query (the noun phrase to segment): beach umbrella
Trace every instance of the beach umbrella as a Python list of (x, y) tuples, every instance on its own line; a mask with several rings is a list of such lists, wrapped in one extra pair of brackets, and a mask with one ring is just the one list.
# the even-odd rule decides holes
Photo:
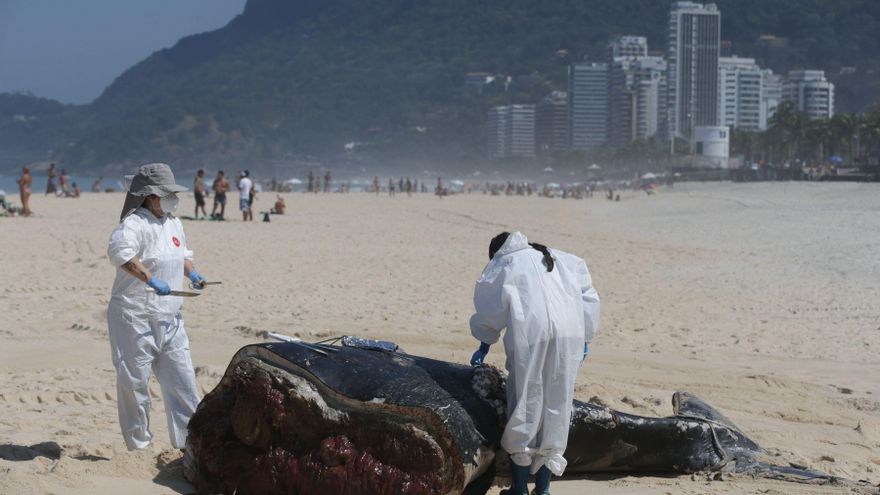
[(830, 162), (838, 164), (843, 163), (844, 159), (841, 157), (837, 155), (834, 155), (829, 158)]
[(547, 188), (556, 189), (560, 188), (561, 187), (560, 184), (553, 182), (549, 183), (547, 183), (546, 186)]
[(595, 164), (591, 164), (588, 168), (590, 170), (601, 170), (602, 167), (597, 164), (593, 163)]
[(657, 177), (655, 174), (651, 173), (647, 173), (642, 176), (642, 179), (656, 179)]
[(450, 181), (450, 184), (456, 186), (464, 186), (464, 182), (460, 180), (457, 179), (455, 180)]
[(547, 167), (542, 171), (547, 172), (553, 172), (553, 168), (551, 167)]
[(295, 178), (294, 178), (284, 181), (285, 185), (286, 184), (298, 185), (303, 183), (303, 181), (299, 179)]

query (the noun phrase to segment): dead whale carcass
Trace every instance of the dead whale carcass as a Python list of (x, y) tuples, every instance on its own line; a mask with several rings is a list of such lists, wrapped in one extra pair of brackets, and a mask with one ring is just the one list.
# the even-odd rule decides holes
[[(236, 353), (219, 385), (205, 397), (191, 421), (184, 472), (202, 493), (369, 494), (485, 494), (506, 456), (496, 456), (504, 423), (503, 378), (489, 367), (477, 368), (400, 353), (354, 347), (293, 343), (271, 343), (246, 346)], [(616, 471), (690, 472), (729, 470), (799, 480), (833, 481), (821, 473), (761, 463), (762, 450), (721, 414), (693, 396), (678, 392), (673, 398), (675, 415), (667, 418), (639, 417), (576, 401), (566, 456), (569, 474)]]

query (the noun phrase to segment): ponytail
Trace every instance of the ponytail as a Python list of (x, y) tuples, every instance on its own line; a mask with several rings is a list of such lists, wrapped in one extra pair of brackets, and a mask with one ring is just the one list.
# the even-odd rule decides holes
[[(545, 245), (537, 243), (528, 243), (531, 247), (539, 251), (543, 254), (543, 262), (547, 269), (547, 272), (552, 272), (554, 265), (554, 260), (549, 250)], [(509, 232), (503, 232), (491, 240), (489, 248), (489, 259), (491, 260), (504, 244), (507, 240), (510, 234)]]
[(547, 268), (547, 272), (552, 272), (554, 265), (554, 260), (550, 253), (548, 248), (544, 245), (537, 243), (528, 243), (531, 247), (539, 251), (543, 254), (543, 262)]

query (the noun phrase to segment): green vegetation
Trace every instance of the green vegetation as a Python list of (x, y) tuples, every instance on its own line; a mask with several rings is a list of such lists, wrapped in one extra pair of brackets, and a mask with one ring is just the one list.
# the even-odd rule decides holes
[(767, 131), (758, 133), (745, 131), (735, 131), (732, 136), (731, 147), (731, 154), (744, 156), (747, 163), (763, 160), (774, 163), (792, 162), (798, 160), (808, 163), (820, 164), (833, 156), (841, 157), (847, 164), (865, 163), (865, 159), (880, 149), (880, 109), (862, 114), (839, 113), (830, 119), (812, 120), (805, 114), (798, 112), (790, 102), (784, 102), (777, 110), (771, 120)]
[[(255, 170), (269, 161), (316, 157), (328, 163), (399, 164), (419, 163), (480, 164), (485, 158), (485, 123), (488, 106), (507, 103), (535, 103), (550, 90), (565, 89), (566, 65), (583, 57), (603, 58), (608, 40), (618, 34), (646, 34), (653, 50), (664, 50), (669, 3), (652, 0), (559, 0), (543, 2), (528, 0), (250, 0), (244, 13), (221, 30), (185, 38), (174, 47), (154, 54), (122, 75), (91, 105), (59, 111), (58, 118), (33, 121), (33, 126), (9, 131), (10, 122), (0, 106), (0, 145), (24, 135), (37, 144), (32, 149), (55, 149), (55, 158), (81, 169), (121, 169), (145, 160), (166, 160), (187, 168), (248, 166)], [(880, 3), (875, 0), (717, 0), (723, 16), (723, 38), (731, 40), (733, 54), (756, 57), (761, 64), (782, 73), (792, 68), (825, 68), (837, 86), (840, 110), (861, 113), (880, 93)], [(463, 87), (465, 72), (485, 71), (514, 77), (509, 88), (499, 81), (480, 93)], [(857, 72), (838, 77), (841, 67), (854, 66)], [(358, 143), (353, 152), (345, 152), (345, 143)], [(556, 56), (559, 49), (567, 50), (568, 56)]]

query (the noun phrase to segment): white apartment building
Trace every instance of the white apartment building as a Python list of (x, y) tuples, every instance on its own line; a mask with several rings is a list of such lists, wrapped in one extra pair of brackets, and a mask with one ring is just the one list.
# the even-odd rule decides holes
[(621, 36), (614, 39), (609, 45), (608, 50), (609, 61), (613, 61), (622, 58), (629, 58), (646, 57), (648, 53), (647, 37), (635, 36)]
[(638, 139), (645, 139), (656, 136), (660, 131), (665, 129), (667, 115), (666, 96), (666, 77), (667, 65), (664, 59), (660, 57), (636, 56), (638, 57), (618, 57), (610, 63), (608, 139), (611, 144), (619, 146)]
[(783, 99), (793, 102), (798, 111), (805, 113), (812, 119), (828, 119), (834, 115), (834, 84), (826, 80), (824, 71), (818, 70), (795, 70), (789, 72), (787, 80), (784, 84), (783, 91)]
[(763, 99), (763, 85), (765, 77), (762, 70), (752, 58), (722, 57), (719, 61), (719, 119), (722, 126), (753, 131), (766, 130), (767, 116)]

